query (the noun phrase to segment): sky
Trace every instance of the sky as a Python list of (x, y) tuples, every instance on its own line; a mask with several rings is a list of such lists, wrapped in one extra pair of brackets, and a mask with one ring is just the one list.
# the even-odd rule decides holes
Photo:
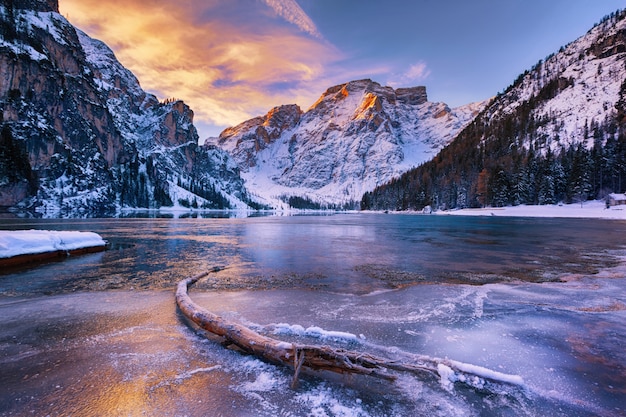
[(162, 99), (171, 98), (182, 99), (192, 108), (201, 140), (218, 135), (224, 129), (268, 112), (273, 107), (285, 104), (297, 104), (305, 111), (331, 86), (366, 78), (395, 88), (425, 85), (430, 101), (443, 102), (454, 107), (490, 98), (510, 85), (518, 75), (561, 47), (583, 35), (606, 15), (626, 6), (621, 0), (248, 0), (59, 0), (60, 11), (69, 21), (92, 37), (103, 41), (112, 48), (120, 62), (136, 75), (144, 89)]

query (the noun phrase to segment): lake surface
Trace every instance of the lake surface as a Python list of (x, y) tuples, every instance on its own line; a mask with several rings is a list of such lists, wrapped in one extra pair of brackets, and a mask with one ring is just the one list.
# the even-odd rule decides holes
[[(330, 216), (153, 218), (96, 219), (0, 219), (0, 229), (84, 230), (100, 233), (112, 246), (108, 251), (25, 268), (0, 271), (0, 416), (38, 415), (323, 416), (501, 416), (617, 416), (626, 415), (626, 265), (626, 222), (600, 220), (388, 215), (378, 214), (339, 214)], [(218, 341), (189, 326), (174, 305), (174, 289), (177, 281), (214, 267), (225, 267), (192, 287), (191, 297), (203, 307), (277, 338), (338, 346), (405, 361), (417, 353), (521, 377), (523, 384), (500, 383), (460, 374), (421, 378), (400, 374), (394, 383), (363, 377), (311, 374), (302, 376), (299, 388), (291, 390), (292, 371), (224, 348)], [(330, 337), (336, 331), (353, 336)]]

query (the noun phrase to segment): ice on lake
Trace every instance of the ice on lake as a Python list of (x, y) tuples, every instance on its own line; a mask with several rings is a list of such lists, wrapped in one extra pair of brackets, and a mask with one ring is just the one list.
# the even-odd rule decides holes
[[(0, 274), (0, 367), (0, 416), (32, 415), (345, 416), (501, 416), (623, 416), (626, 385), (625, 323), (626, 303), (622, 241), (625, 226), (618, 222), (584, 222), (573, 220), (440, 219), (357, 215), (326, 218), (270, 219), (238, 219), (43, 221), (35, 227), (93, 230), (112, 243), (113, 249), (107, 252)], [(400, 374), (394, 383), (369, 378), (310, 373), (302, 376), (299, 388), (291, 390), (293, 371), (224, 348), (219, 341), (191, 327), (175, 309), (174, 282), (212, 265), (229, 265), (190, 291), (192, 299), (208, 309), (274, 337), (349, 348), (406, 361), (420, 354), (447, 360), (469, 371), (465, 374), (442, 367), (437, 375), (421, 377)], [(510, 383), (479, 379), (476, 375), (510, 375)], [(492, 284), (468, 285), (474, 279), (486, 279)], [(465, 284), (449, 278), (463, 275)]]

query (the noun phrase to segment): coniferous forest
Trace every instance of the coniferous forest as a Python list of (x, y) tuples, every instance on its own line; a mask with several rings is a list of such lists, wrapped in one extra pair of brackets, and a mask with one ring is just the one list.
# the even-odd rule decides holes
[[(514, 113), (497, 121), (488, 123), (480, 116), (433, 159), (364, 195), (360, 205), (363, 210), (421, 210), (426, 206), (441, 209), (492, 207), (527, 204), (536, 205), (579, 202), (591, 199), (602, 199), (612, 192), (625, 192), (626, 185), (626, 81), (621, 88), (620, 100), (613, 115), (602, 122), (591, 122), (585, 129), (585, 140), (575, 145), (562, 145), (556, 148), (537, 149), (535, 145), (541, 141), (531, 139), (526, 145), (520, 141), (518, 132), (528, 131), (542, 122), (524, 116), (533, 103), (525, 103)], [(584, 144), (593, 139), (593, 145), (590, 149)]]
[[(363, 210), (421, 210), (427, 206), (437, 209), (496, 207), (527, 204), (534, 205), (581, 202), (592, 199), (603, 199), (610, 193), (626, 192), (626, 80), (621, 81), (618, 102), (609, 106), (605, 105), (602, 117), (580, 120), (585, 125), (576, 141), (559, 138), (563, 122), (558, 116), (544, 113), (540, 117), (535, 110), (579, 81), (558, 74), (550, 74), (541, 60), (531, 72), (527, 71), (502, 93), (497, 96), (457, 137), (434, 158), (364, 195), (360, 204)], [(524, 79), (540, 78), (543, 70), (544, 78), (532, 95), (510, 111), (501, 111), (518, 95)], [(622, 39), (614, 38), (611, 52), (617, 61), (622, 61)], [(624, 12), (606, 18), (619, 20), (626, 17)], [(601, 63), (596, 72), (602, 73)]]

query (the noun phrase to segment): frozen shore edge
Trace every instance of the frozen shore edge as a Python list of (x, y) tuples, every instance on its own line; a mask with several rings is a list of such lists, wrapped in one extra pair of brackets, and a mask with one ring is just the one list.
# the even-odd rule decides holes
[(626, 205), (607, 207), (605, 201), (589, 201), (582, 204), (578, 203), (570, 204), (526, 206), (526, 205), (502, 207), (491, 207), (472, 209), (464, 209), (445, 211), (437, 211), (432, 213), (439, 215), (489, 216), (516, 217), (533, 217), (556, 218), (578, 218), (583, 219), (588, 218), (622, 220), (626, 220)]
[(99, 235), (93, 232), (59, 231), (31, 230), (18, 230), (16, 231), (0, 231), (0, 266), (4, 267), (20, 265), (33, 262), (38, 262), (77, 254), (98, 252), (106, 249), (107, 242)]

